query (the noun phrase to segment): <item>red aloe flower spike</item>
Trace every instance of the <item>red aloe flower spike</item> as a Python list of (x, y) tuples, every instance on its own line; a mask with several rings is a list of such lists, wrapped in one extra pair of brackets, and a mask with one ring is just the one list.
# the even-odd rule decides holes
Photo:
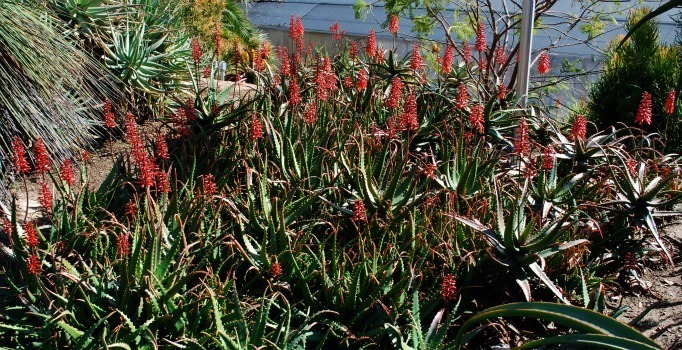
[(454, 301), (456, 298), (457, 290), (455, 277), (451, 274), (448, 274), (443, 277), (441, 285), (441, 297), (446, 303)]
[(375, 58), (377, 55), (376, 39), (376, 35), (373, 29), (370, 29), (370, 30), (367, 41), (366, 52), (367, 57), (371, 58)]
[(399, 102), (402, 96), (402, 91), (403, 85), (402, 80), (398, 77), (393, 77), (389, 94), (386, 104), (387, 108), (396, 109), (399, 107)]
[(27, 222), (22, 225), (22, 229), (24, 230), (24, 236), (25, 242), (28, 248), (31, 249), (36, 248), (39, 243), (39, 241), (37, 231), (33, 222)]
[(418, 130), (419, 124), (417, 118), (417, 105), (416, 98), (413, 92), (411, 92), (407, 99), (405, 106), (405, 109), (401, 116), (400, 125), (401, 129), (408, 130)]
[(38, 258), (37, 255), (33, 254), (34, 255), (29, 256), (27, 263), (27, 269), (30, 274), (37, 275), (41, 272), (41, 263)]
[(637, 125), (641, 126), (645, 124), (650, 125), (652, 121), (652, 105), (651, 94), (645, 91), (642, 95), (641, 101), (636, 115), (635, 122)]
[(452, 46), (448, 45), (446, 49), (442, 58), (441, 63), (440, 69), (443, 74), (446, 75), (450, 73), (452, 69), (452, 65), (454, 57), (454, 49)]
[(160, 133), (156, 137), (155, 141), (155, 145), (157, 153), (157, 158), (160, 159), (165, 159), (165, 160), (169, 159), (168, 147), (166, 139), (164, 135)]
[(353, 87), (354, 83), (353, 84), (353, 79), (349, 76), (348, 76), (344, 78), (342, 84), (344, 88), (348, 89)]
[(422, 68), (423, 64), (423, 59), (420, 53), (419, 49), (419, 45), (417, 42), (413, 43), (413, 49), (411, 53), (410, 60), (410, 69), (414, 72), (416, 72)]
[(363, 91), (367, 88), (368, 82), (368, 77), (367, 72), (363, 69), (362, 69), (358, 72), (357, 83), (357, 87), (358, 91)]
[(138, 181), (138, 185), (143, 188), (150, 188), (155, 186), (155, 176), (157, 169), (156, 165), (151, 160), (147, 153), (144, 153), (143, 158), (139, 159), (137, 163), (139, 174)]
[(206, 196), (210, 196), (214, 195), (217, 191), (217, 186), (214, 180), (214, 176), (211, 174), (206, 174), (202, 176), (202, 184), (203, 194)]
[(571, 140), (584, 140), (586, 135), (586, 122), (587, 122), (586, 118), (582, 115), (577, 115), (573, 123), (571, 132), (570, 137)]
[(353, 203), (352, 207), (353, 215), (351, 218), (352, 221), (359, 222), (367, 222), (366, 210), (365, 207), (364, 203), (362, 199), (356, 199)]
[(35, 167), (38, 172), (44, 174), (50, 170), (50, 164), (49, 157), (46, 150), (44, 143), (41, 138), (38, 138), (34, 141), (33, 150), (35, 161)]
[(116, 236), (117, 250), (117, 255), (122, 256), (120, 257), (125, 257), (129, 256), (130, 252), (130, 243), (127, 234), (123, 233), (120, 234)]
[(103, 118), (105, 126), (108, 129), (112, 129), (116, 127), (115, 116), (112, 110), (112, 108), (111, 103), (107, 100), (106, 99), (104, 103), (103, 114)]
[(518, 122), (516, 133), (516, 137), (514, 143), (514, 154), (522, 156), (527, 155), (530, 151), (530, 146), (528, 130), (526, 119), (522, 117)]
[(471, 106), (471, 112), (469, 115), (468, 120), (471, 126), (475, 131), (479, 133), (483, 133), (485, 120), (484, 117), (484, 106), (479, 104)]
[(471, 48), (468, 42), (464, 41), (462, 44), (462, 56), (465, 63), (469, 63), (472, 59), (472, 55)]
[(664, 106), (664, 112), (669, 116), (673, 114), (675, 109), (676, 93), (677, 92), (673, 89), (672, 89), (668, 92), (667, 97)]
[(124, 214), (130, 218), (133, 218), (137, 213), (137, 205), (135, 201), (131, 199), (128, 203), (125, 204), (124, 209)]
[(254, 141), (258, 139), (263, 138), (263, 133), (261, 121), (259, 117), (255, 115), (254, 115), (251, 119), (249, 127), (250, 137), (251, 140)]
[(458, 93), (455, 99), (455, 109), (459, 110), (463, 110), (467, 108), (468, 106), (469, 98), (466, 85), (464, 83), (460, 83), (458, 87)]
[(544, 75), (548, 73), (550, 69), (550, 61), (549, 56), (547, 52), (544, 52), (540, 55), (537, 69), (539, 74)]
[(39, 202), (42, 208), (43, 207), (46, 211), (50, 212), (52, 210), (53, 204), (53, 197), (51, 189), (50, 189), (48, 184), (44, 182), (41, 182), (40, 187), (41, 185), (39, 192)]
[(28, 161), (26, 157), (26, 150), (24, 146), (19, 137), (15, 136), (11, 141), (12, 157), (13, 164), (15, 169), (17, 173), (22, 174), (26, 174), (30, 171), (30, 167)]
[(275, 279), (279, 278), (283, 273), (283, 270), (280, 264), (276, 261), (272, 263), (271, 264), (269, 271), (270, 276)]
[(505, 48), (501, 46), (498, 46), (495, 53), (495, 63), (499, 66), (501, 66), (505, 64), (507, 60), (507, 56), (505, 50)]
[(356, 41), (352, 41), (350, 44), (349, 51), (349, 55), (352, 60), (356, 59), (357, 58), (358, 50), (357, 42)]
[(289, 91), (289, 99), (291, 106), (295, 106), (299, 105), (301, 101), (300, 90), (299, 86), (295, 77), (291, 77), (293, 78), (290, 80)]
[(191, 45), (191, 55), (195, 65), (198, 65), (202, 55), (201, 48), (198, 40), (195, 36), (192, 40)]
[(388, 28), (390, 33), (395, 36), (396, 35), (397, 35), (399, 28), (399, 21), (398, 17), (394, 14), (392, 14), (389, 19), (389, 23)]
[(155, 175), (156, 179), (157, 189), (160, 193), (170, 193), (171, 189), (170, 181), (169, 181), (168, 177), (168, 173), (162, 170), (158, 170)]
[(73, 168), (73, 164), (70, 159), (66, 159), (62, 164), (60, 168), (60, 177), (64, 183), (70, 186), (73, 186), (76, 182), (76, 178), (75, 173)]
[(486, 51), (487, 48), (485, 32), (485, 24), (481, 21), (480, 20), (477, 26), (476, 37), (476, 39), (474, 49), (479, 52)]
[(215, 53), (216, 59), (219, 59), (221, 55), (221, 36), (222, 36), (220, 28), (217, 22), (214, 27), (213, 38), (215, 49)]
[(286, 47), (280, 47), (278, 46), (276, 50), (276, 55), (279, 61), (279, 74), (285, 77), (289, 77), (291, 73), (291, 63), (290, 63), (288, 51)]
[(342, 33), (340, 29), (340, 24), (339, 26), (338, 20), (331, 25), (329, 29), (332, 36), (333, 40), (340, 40), (342, 37)]
[(308, 125), (313, 126), (317, 120), (317, 102), (318, 101), (314, 100), (310, 102), (305, 110), (304, 118), (304, 122)]
[(551, 146), (547, 146), (543, 148), (542, 157), (541, 170), (550, 170), (554, 168), (554, 162), (555, 164), (554, 155), (554, 150)]

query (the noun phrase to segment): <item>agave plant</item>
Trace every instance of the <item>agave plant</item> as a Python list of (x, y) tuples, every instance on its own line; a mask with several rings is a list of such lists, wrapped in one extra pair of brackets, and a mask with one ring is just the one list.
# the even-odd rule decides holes
[(505, 218), (505, 210), (501, 196), (495, 182), (495, 194), (497, 205), (496, 215), (497, 229), (491, 229), (477, 221), (460, 215), (456, 216), (457, 220), (476, 231), (481, 233), (494, 250), (494, 257), (497, 261), (511, 269), (518, 284), (521, 288), (527, 300), (531, 300), (531, 293), (529, 279), (529, 274), (536, 275), (563, 303), (570, 304), (563, 294), (543, 271), (544, 259), (564, 250), (587, 242), (584, 238), (567, 242), (558, 241), (569, 232), (572, 223), (572, 212), (566, 212), (558, 218), (541, 223), (538, 230), (535, 217), (529, 220), (524, 212), (527, 195), (527, 183), (523, 192), (518, 200), (512, 201), (506, 221)]

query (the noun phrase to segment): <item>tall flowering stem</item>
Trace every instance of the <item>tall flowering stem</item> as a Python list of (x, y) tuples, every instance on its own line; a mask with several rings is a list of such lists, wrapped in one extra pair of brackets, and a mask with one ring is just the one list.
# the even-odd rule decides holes
[(413, 49), (411, 53), (410, 60), (410, 68), (415, 74), (420, 70), (421, 70), (424, 64), (423, 58), (420, 53), (419, 49), (419, 45), (417, 42), (413, 43)]
[(398, 109), (400, 100), (402, 96), (402, 92), (403, 84), (402, 80), (398, 77), (394, 77), (392, 80), (389, 94), (388, 98), (386, 102), (386, 106), (391, 109), (394, 110)]
[(370, 29), (370, 30), (367, 41), (366, 50), (366, 55), (371, 59), (375, 58), (377, 56), (376, 35), (373, 29)]
[(454, 49), (452, 46), (448, 45), (446, 48), (445, 52), (441, 60), (441, 65), (440, 69), (443, 74), (446, 75), (450, 73), (452, 69), (452, 65), (454, 57)]
[(13, 137), (11, 142), (12, 156), (12, 161), (16, 172), (20, 174), (26, 174), (30, 171), (30, 167), (28, 161), (26, 157), (26, 150), (20, 138), (16, 136)]
[(584, 115), (577, 115), (573, 123), (570, 135), (570, 139), (575, 141), (580, 140), (585, 140), (586, 134), (586, 125), (587, 121)]
[(408, 97), (405, 105), (405, 109), (402, 115), (401, 114), (400, 125), (401, 129), (411, 131), (417, 130), (419, 126), (417, 118), (417, 103), (416, 98), (414, 92), (411, 92)]
[(673, 88), (668, 92), (664, 105), (664, 111), (666, 115), (670, 116), (674, 113), (675, 107), (676, 96), (676, 92)]
[(474, 50), (481, 52), (487, 51), (487, 47), (485, 31), (485, 24), (481, 21), (478, 22), (476, 33), (476, 39), (475, 43)]
[(550, 70), (550, 61), (549, 56), (547, 52), (544, 52), (540, 55), (537, 68), (539, 74), (543, 75), (547, 74)]
[(527, 123), (526, 119), (522, 117), (518, 122), (514, 144), (514, 154), (521, 156), (528, 155), (530, 151), (530, 145), (528, 129)]
[(472, 59), (472, 53), (471, 48), (468, 42), (464, 41), (462, 44), (462, 56), (465, 63), (469, 63)]
[(41, 138), (37, 138), (34, 142), (33, 147), (33, 152), (35, 160), (35, 169), (42, 175), (48, 172), (50, 168), (50, 162), (48, 154), (44, 143)]
[(399, 28), (399, 21), (397, 15), (393, 14), (392, 14), (389, 19), (389, 21), (388, 28), (390, 33), (395, 36), (397, 35)]
[(642, 96), (635, 120), (635, 124), (640, 126), (647, 125), (651, 125), (652, 121), (652, 105), (651, 94), (645, 91)]
[(460, 83), (458, 87), (458, 91), (457, 95), (455, 99), (455, 109), (460, 110), (460, 111), (465, 109), (468, 107), (469, 99), (469, 98), (466, 85), (464, 83)]
[(469, 123), (474, 130), (479, 133), (483, 133), (485, 120), (484, 117), (484, 106), (480, 104), (477, 104), (471, 107), (471, 111), (468, 119)]

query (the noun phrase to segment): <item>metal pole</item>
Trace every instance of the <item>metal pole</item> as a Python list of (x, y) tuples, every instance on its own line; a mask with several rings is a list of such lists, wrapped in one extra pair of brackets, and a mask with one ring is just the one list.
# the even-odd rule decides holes
[(530, 66), (532, 46), (532, 38), (534, 22), (535, 0), (523, 0), (522, 11), (522, 22), (518, 68), (518, 83), (516, 88), (517, 96), (520, 97), (520, 102), (523, 108), (527, 107), (528, 95), (528, 88), (530, 72)]

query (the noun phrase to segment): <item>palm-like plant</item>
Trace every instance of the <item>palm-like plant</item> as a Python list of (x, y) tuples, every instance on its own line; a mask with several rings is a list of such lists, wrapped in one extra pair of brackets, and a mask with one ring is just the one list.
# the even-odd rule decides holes
[(0, 99), (0, 157), (7, 159), (10, 149), (9, 140), (16, 135), (20, 135), (26, 140), (41, 137), (53, 156), (64, 157), (69, 155), (71, 149), (88, 145), (96, 135), (95, 126), (99, 124), (99, 106), (106, 96), (115, 97), (118, 93), (114, 79), (102, 74), (103, 69), (97, 62), (76, 48), (59, 33), (63, 31), (50, 16), (40, 10), (20, 1), (4, 1), (0, 5)]

